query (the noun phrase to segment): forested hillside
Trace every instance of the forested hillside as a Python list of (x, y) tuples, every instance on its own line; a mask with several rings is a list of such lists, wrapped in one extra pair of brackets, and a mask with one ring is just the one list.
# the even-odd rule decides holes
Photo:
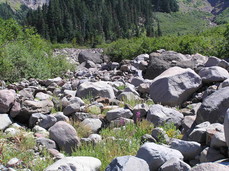
[(153, 21), (153, 11), (156, 10), (165, 12), (178, 11), (178, 6), (175, 0), (164, 1), (138, 0), (107, 0), (103, 1), (99, 0), (71, 0), (67, 1), (61, 0), (51, 0), (49, 4), (37, 9), (36, 11), (30, 10), (27, 16), (27, 21), (29, 25), (35, 26), (40, 34), (47, 39), (49, 39), (53, 42), (63, 42), (76, 41), (79, 43), (97, 44), (103, 42), (104, 40), (111, 41), (121, 38), (128, 38), (145, 34), (148, 36), (154, 36)]

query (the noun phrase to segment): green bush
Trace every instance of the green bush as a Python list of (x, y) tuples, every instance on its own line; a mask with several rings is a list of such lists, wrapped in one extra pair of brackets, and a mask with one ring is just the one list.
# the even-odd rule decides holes
[(110, 44), (102, 45), (105, 49), (105, 53), (110, 56), (111, 56), (111, 60), (116, 61), (120, 61), (124, 59), (132, 59), (140, 54), (153, 52), (159, 49), (171, 50), (186, 54), (191, 54), (200, 53), (207, 56), (216, 56), (222, 58), (227, 57), (227, 54), (225, 50), (227, 46), (225, 42), (225, 36), (224, 35), (226, 28), (225, 26), (219, 26), (203, 32), (202, 33), (185, 35), (181, 36), (166, 36), (150, 38), (148, 37), (133, 38), (128, 40), (126, 39), (121, 39)]
[(72, 65), (63, 57), (59, 56), (55, 57), (52, 56), (52, 51), (51, 44), (40, 37), (33, 29), (23, 28), (17, 24), (14, 20), (0, 20), (0, 71), (1, 75), (0, 76), (0, 80), (4, 80), (10, 82), (18, 81), (22, 78), (37, 78), (44, 79), (54, 77), (62, 74), (68, 70), (68, 69), (72, 69)]

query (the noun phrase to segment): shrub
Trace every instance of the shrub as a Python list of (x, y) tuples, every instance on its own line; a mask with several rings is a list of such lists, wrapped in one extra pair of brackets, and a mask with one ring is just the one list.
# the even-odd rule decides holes
[(73, 69), (73, 66), (69, 63), (67, 61), (64, 57), (60, 56), (54, 57), (52, 55), (52, 51), (50, 43), (41, 38), (33, 29), (23, 28), (17, 24), (14, 20), (0, 20), (0, 70), (1, 76), (0, 74), (0, 79), (10, 82), (18, 81), (22, 78), (38, 78), (42, 79), (51, 78), (56, 76), (61, 75), (69, 69)]

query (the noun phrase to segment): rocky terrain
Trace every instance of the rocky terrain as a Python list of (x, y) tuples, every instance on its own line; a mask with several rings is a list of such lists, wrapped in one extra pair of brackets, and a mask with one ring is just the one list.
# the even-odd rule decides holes
[[(71, 156), (72, 152), (77, 149), (84, 143), (101, 143), (107, 140), (99, 134), (106, 127), (117, 129), (131, 122), (135, 123), (145, 119), (154, 124), (151, 135), (144, 135), (144, 141), (135, 155), (123, 156), (118, 156), (107, 166), (106, 171), (122, 170), (129, 171), (137, 170), (146, 171), (169, 171), (173, 170), (196, 171), (214, 170), (229, 171), (228, 161), (227, 163), (229, 142), (229, 72), (229, 62), (215, 57), (207, 57), (199, 54), (185, 55), (171, 51), (159, 50), (156, 53), (138, 55), (134, 60), (124, 60), (120, 63), (112, 62), (105, 56), (98, 52), (84, 51), (69, 56), (77, 65), (75, 72), (68, 72), (63, 79), (59, 77), (46, 80), (31, 79), (7, 85), (2, 80), (0, 86), (0, 129), (6, 135), (16, 135), (24, 128), (32, 130), (33, 137), (36, 141), (37, 151), (42, 146), (50, 152), (56, 161), (47, 167), (44, 171), (77, 171), (99, 171), (103, 161), (91, 156)], [(160, 126), (165, 123), (173, 123), (183, 135), (181, 139), (171, 139)], [(91, 130), (92, 134), (87, 137), (79, 137), (77, 132), (70, 123), (71, 118), (76, 120)], [(10, 159), (7, 165), (0, 165), (1, 170), (17, 170), (17, 163), (23, 159)], [(132, 107), (125, 102), (133, 100), (139, 102), (136, 106)], [(89, 109), (95, 109), (100, 112), (96, 115), (91, 113)], [(159, 144), (160, 138), (164, 138), (164, 143)], [(147, 100), (155, 103), (146, 105)], [(86, 104), (84, 99), (90, 100)], [(111, 141), (117, 141), (113, 137)], [(123, 108), (118, 104), (123, 104)], [(2, 139), (0, 142), (2, 148)], [(104, 115), (100, 114), (105, 111)], [(61, 151), (65, 153), (67, 158)]]

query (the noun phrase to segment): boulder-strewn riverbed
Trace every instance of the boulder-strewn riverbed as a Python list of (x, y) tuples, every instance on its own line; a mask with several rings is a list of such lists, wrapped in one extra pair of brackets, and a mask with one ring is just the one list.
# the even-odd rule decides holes
[[(20, 137), (29, 136), (37, 142), (29, 150), (38, 158), (45, 158), (42, 152), (45, 148), (52, 157), (53, 162), (43, 169), (47, 171), (99, 171), (104, 161), (92, 156), (76, 156), (72, 154), (86, 144), (94, 147), (101, 143), (121, 141), (114, 136), (103, 137), (102, 131), (108, 128), (118, 133), (127, 130), (129, 123), (139, 128), (140, 123), (146, 121), (154, 125), (150, 133), (143, 135), (139, 141), (139, 148), (135, 153), (131, 153), (125, 156), (115, 156), (106, 167), (106, 171), (182, 171), (229, 171), (228, 161), (227, 163), (229, 142), (229, 62), (215, 57), (208, 57), (198, 54), (186, 55), (171, 51), (160, 50), (150, 54), (142, 54), (131, 60), (124, 60), (119, 63), (109, 61), (109, 57), (101, 55), (100, 50), (94, 51), (83, 51), (69, 56), (77, 65), (75, 71), (66, 73), (64, 78), (57, 77), (46, 80), (31, 79), (7, 85), (1, 80), (0, 87), (0, 129), (2, 133), (0, 141), (0, 170), (40, 170), (31, 165), (27, 166), (23, 158), (13, 158), (16, 156), (5, 156), (3, 149), (12, 143), (20, 145), (22, 141)], [(166, 123), (174, 126), (179, 136), (173, 138), (162, 128)], [(85, 137), (80, 134), (73, 123), (76, 123), (91, 133)], [(135, 144), (126, 137), (120, 140), (125, 143)], [(135, 138), (136, 130), (131, 136)]]

